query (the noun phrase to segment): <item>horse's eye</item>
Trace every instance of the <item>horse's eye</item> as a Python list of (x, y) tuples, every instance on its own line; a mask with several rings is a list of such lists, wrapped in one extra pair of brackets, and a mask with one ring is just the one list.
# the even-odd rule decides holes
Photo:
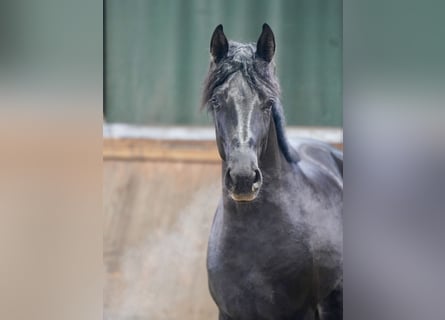
[(218, 98), (216, 97), (212, 97), (210, 101), (210, 103), (213, 109), (215, 109), (215, 110), (220, 108), (221, 105)]
[(263, 110), (266, 111), (270, 111), (272, 108), (274, 104), (275, 103), (273, 99), (269, 99), (269, 101), (268, 99), (264, 105)]

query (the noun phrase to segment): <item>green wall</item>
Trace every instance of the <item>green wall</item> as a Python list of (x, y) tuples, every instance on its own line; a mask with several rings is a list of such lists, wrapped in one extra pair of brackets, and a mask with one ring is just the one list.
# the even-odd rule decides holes
[(341, 69), (342, 49), (342, 0), (284, 0), (280, 1), (252, 0), (105, 0), (105, 7), (105, 97), (107, 121), (141, 124), (211, 124), (210, 116), (199, 109), (202, 84), (209, 65), (209, 47), (210, 37), (216, 25), (222, 23), (228, 39), (253, 42), (257, 40), (264, 22), (268, 22), (274, 31), (277, 44), (276, 60), (283, 93), (282, 99), (289, 125), (303, 125), (341, 126), (342, 120)]

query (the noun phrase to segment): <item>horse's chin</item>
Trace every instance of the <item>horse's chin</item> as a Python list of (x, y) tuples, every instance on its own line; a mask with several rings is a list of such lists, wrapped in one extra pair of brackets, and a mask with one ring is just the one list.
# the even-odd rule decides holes
[(256, 199), (258, 194), (258, 192), (251, 192), (253, 193), (245, 194), (240, 194), (230, 193), (231, 198), (235, 201), (238, 202), (250, 202)]

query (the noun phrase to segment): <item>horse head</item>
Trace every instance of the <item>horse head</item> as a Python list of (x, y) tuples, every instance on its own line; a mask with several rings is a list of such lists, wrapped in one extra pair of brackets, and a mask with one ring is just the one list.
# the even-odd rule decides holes
[(225, 163), (224, 186), (234, 201), (253, 201), (259, 193), (262, 185), (263, 179), (259, 161), (264, 155), (268, 141), (269, 131), (272, 121), (272, 109), (279, 103), (279, 87), (275, 72), (273, 58), (275, 51), (275, 40), (273, 32), (268, 25), (264, 23), (261, 35), (256, 44), (243, 44), (227, 40), (222, 25), (217, 26), (212, 35), (210, 45), (210, 51), (212, 59), (204, 93), (203, 102), (212, 114), (216, 133), (216, 140), (220, 156)]

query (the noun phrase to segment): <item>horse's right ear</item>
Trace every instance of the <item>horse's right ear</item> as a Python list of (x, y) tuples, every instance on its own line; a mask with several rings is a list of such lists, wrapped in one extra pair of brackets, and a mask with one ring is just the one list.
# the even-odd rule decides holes
[(267, 62), (271, 62), (275, 52), (275, 38), (272, 30), (268, 24), (264, 23), (262, 28), (262, 32), (257, 42), (257, 46), (256, 55), (261, 58)]
[(217, 63), (223, 58), (227, 55), (228, 49), (229, 47), (227, 39), (223, 31), (223, 27), (220, 23), (215, 29), (212, 36), (210, 44), (210, 52), (215, 63)]

